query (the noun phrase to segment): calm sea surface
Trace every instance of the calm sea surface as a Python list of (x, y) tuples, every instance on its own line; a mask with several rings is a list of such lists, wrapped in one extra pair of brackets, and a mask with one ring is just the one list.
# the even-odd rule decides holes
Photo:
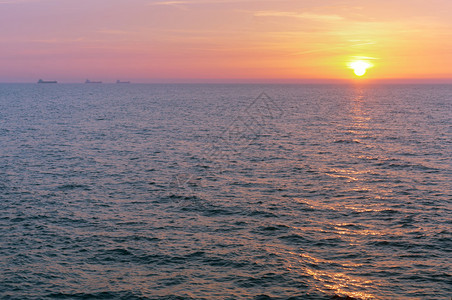
[(308, 85), (141, 85), (0, 84), (0, 298), (5, 299), (289, 299), (344, 299), (348, 296), (360, 299), (450, 299), (452, 292), (452, 85), (388, 85), (384, 86)]

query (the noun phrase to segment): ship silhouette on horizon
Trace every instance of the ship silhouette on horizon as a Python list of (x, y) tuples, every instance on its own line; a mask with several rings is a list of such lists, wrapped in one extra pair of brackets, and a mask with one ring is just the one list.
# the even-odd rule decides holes
[(58, 82), (56, 81), (47, 81), (40, 79), (39, 79), (37, 83), (40, 84), (48, 83), (52, 83), (56, 84)]

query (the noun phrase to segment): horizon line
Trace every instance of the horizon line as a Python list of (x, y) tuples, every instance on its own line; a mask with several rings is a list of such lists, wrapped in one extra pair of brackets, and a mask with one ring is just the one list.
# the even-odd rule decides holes
[[(121, 80), (121, 82), (127, 82), (133, 84), (163, 84), (167, 83), (172, 84), (184, 84), (188, 83), (201, 84), (357, 84), (392, 83), (398, 84), (403, 83), (412, 83), (419, 84), (423, 83), (428, 84), (452, 84), (452, 77), (432, 77), (430, 78), (349, 78), (345, 79), (333, 78), (135, 78), (129, 78), (125, 80)], [(86, 79), (82, 80), (75, 80), (71, 79), (67, 80), (49, 79), (44, 80), (57, 81), (58, 84), (86, 84)], [(38, 80), (31, 81), (25, 80), (0, 80), (0, 83), (20, 83), (31, 84), (38, 83)], [(108, 80), (96, 79), (96, 81), (101, 84), (117, 84), (119, 80), (106, 79)]]
[[(294, 78), (278, 79), (274, 78), (262, 79), (252, 78), (248, 79), (238, 78), (221, 78), (217, 79), (197, 78), (177, 78), (173, 79), (165, 78), (160, 79), (136, 79), (136, 82), (132, 79), (126, 79), (132, 84), (452, 84), (452, 78), (385, 78), (375, 79), (365, 78), (343, 79), (337, 79), (299, 78)], [(0, 81), (0, 84), (37, 84), (37, 81), (26, 81), (19, 80), (15, 81)], [(51, 79), (59, 82), (56, 84), (87, 84), (84, 80), (77, 81), (75, 80), (66, 80), (60, 81), (57, 79)], [(108, 80), (98, 80), (103, 84), (117, 84), (116, 80), (112, 81)]]

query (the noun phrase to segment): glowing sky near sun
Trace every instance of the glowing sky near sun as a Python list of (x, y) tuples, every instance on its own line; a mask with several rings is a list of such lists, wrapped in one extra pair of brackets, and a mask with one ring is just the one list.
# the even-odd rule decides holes
[(363, 77), (376, 78), (452, 78), (452, 0), (383, 0), (379, 1), (369, 0), (297, 0), (183, 0), (179, 1), (125, 0), (92, 0), (88, 1), (62, 0), (0, 0), (0, 81), (34, 81), (41, 78), (72, 82), (88, 79), (97, 80), (109, 80), (124, 79), (145, 82), (162, 79), (171, 80), (195, 78), (216, 79), (304, 79), (347, 79), (356, 77), (348, 66), (353, 60), (363, 59), (373, 65)]

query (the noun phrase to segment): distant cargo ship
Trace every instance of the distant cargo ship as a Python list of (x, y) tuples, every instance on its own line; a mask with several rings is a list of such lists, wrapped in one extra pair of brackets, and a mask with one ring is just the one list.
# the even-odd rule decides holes
[(40, 83), (57, 83), (57, 81), (45, 81), (41, 79), (40, 80), (39, 78), (38, 83), (42, 84)]
[(97, 84), (101, 84), (103, 82), (101, 81), (92, 81), (87, 79), (85, 82), (87, 84), (93, 83)]
[(116, 83), (119, 84), (130, 84), (130, 81), (123, 81), (117, 80)]

